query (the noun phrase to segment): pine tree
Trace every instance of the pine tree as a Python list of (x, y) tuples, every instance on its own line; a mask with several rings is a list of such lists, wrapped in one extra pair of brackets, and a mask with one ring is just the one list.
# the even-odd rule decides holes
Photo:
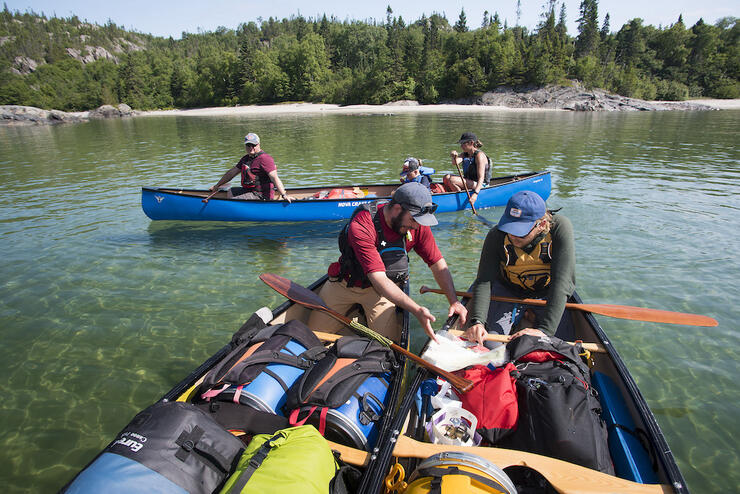
[(578, 29), (579, 33), (576, 39), (575, 48), (575, 54), (576, 58), (591, 55), (597, 53), (599, 41), (598, 18), (598, 4), (597, 0), (582, 0), (580, 4), (580, 16), (578, 20)]
[(458, 20), (454, 26), (453, 28), (455, 31), (460, 33), (469, 31), (468, 30), (466, 16), (463, 8), (460, 13)]

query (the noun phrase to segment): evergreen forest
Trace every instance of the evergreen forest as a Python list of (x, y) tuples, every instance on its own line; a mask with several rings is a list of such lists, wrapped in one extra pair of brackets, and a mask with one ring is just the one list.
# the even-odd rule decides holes
[(736, 17), (722, 18), (712, 25), (701, 20), (687, 27), (680, 16), (672, 25), (653, 27), (636, 17), (622, 26), (610, 26), (609, 14), (599, 17), (598, 0), (583, 0), (577, 13), (577, 33), (567, 33), (565, 5), (555, 0), (547, 0), (536, 30), (501, 22), (497, 13), (485, 12), (482, 20), (468, 20), (463, 9), (454, 22), (437, 13), (407, 22), (388, 6), (384, 20), (339, 20), (335, 17), (307, 18), (300, 15), (241, 23), (236, 30), (221, 27), (212, 32), (182, 33), (181, 39), (158, 37), (126, 29), (109, 22), (101, 26), (76, 18), (48, 17), (42, 13), (10, 11), (6, 4), (0, 15), (0, 104), (26, 105), (68, 111), (90, 110), (104, 104), (126, 103), (136, 110), (263, 104), (296, 101), (348, 104), (379, 104), (400, 100), (416, 100), (425, 104), (468, 100), (499, 87), (538, 87), (549, 84), (571, 84), (575, 79), (588, 88), (600, 88), (625, 96), (651, 100), (680, 100), (699, 97), (740, 98), (740, 24)]

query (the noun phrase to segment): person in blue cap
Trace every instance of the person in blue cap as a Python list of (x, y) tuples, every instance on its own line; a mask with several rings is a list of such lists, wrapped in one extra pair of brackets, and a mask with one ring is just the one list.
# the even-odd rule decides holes
[[(572, 223), (565, 216), (548, 211), (544, 200), (535, 192), (521, 191), (511, 197), (497, 226), (490, 231), (485, 239), (480, 258), (477, 276), (472, 288), (473, 298), (470, 310), (470, 326), (466, 331), (466, 338), (483, 344), (485, 333), (490, 332), (508, 334), (521, 328), (516, 334), (548, 335), (566, 339), (572, 339), (572, 323), (569, 317), (563, 317), (566, 301), (575, 291), (575, 247)], [(489, 313), (491, 293), (499, 296), (546, 299), (547, 305), (543, 308), (526, 310), (513, 304), (495, 304), (495, 309)]]
[(420, 183), (429, 189), (431, 186), (431, 181), (429, 175), (433, 174), (435, 170), (423, 166), (421, 160), (413, 157), (409, 157), (404, 162), (401, 174), (400, 173), (402, 183), (416, 182)]

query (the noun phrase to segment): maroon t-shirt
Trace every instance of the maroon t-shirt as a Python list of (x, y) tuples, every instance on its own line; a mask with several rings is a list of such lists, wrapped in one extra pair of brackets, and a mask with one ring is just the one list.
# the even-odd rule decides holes
[[(365, 274), (376, 272), (385, 272), (385, 267), (377, 247), (377, 234), (371, 213), (363, 210), (354, 217), (348, 229), (348, 243), (352, 247), (359, 262)], [(431, 230), (429, 226), (421, 226), (415, 230), (410, 230), (411, 239), (406, 241), (406, 248), (407, 252), (412, 249), (430, 266), (439, 261), (443, 257), (437, 245)], [(382, 210), (385, 205), (379, 205), (380, 223), (385, 239), (390, 242), (397, 241), (401, 236), (392, 230), (386, 223)], [(329, 276), (339, 276), (339, 263), (337, 262), (329, 266)]]
[[(260, 193), (264, 199), (274, 199), (274, 186), (268, 175), (271, 172), (276, 170), (276, 166), (273, 158), (268, 154), (263, 152), (253, 160), (250, 167), (250, 171), (259, 178), (260, 186)], [(236, 166), (242, 171), (242, 186), (248, 188), (247, 184), (244, 184), (244, 176), (243, 169), (250, 158), (248, 154), (242, 157)]]

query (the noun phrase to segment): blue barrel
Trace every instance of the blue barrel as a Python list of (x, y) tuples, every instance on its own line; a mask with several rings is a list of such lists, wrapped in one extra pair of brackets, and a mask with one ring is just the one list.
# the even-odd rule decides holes
[(391, 374), (386, 373), (378, 376), (370, 376), (360, 385), (347, 402), (338, 408), (329, 410), (327, 414), (325, 438), (361, 449), (369, 450), (374, 446), (379, 434), (379, 424), (385, 408), (386, 398)]
[[(264, 371), (257, 376), (252, 382), (242, 388), (239, 398), (239, 403), (246, 405), (258, 410), (284, 416), (282, 408), (286, 401), (286, 390), (305, 373), (305, 369), (279, 363), (273, 363), (266, 366)], [(295, 340), (290, 340), (280, 353), (291, 354), (297, 356), (305, 352), (306, 348)], [(221, 399), (230, 400), (237, 391), (237, 386), (231, 386), (224, 391)], [(281, 384), (273, 375), (279, 377), (286, 386), (285, 390)]]

